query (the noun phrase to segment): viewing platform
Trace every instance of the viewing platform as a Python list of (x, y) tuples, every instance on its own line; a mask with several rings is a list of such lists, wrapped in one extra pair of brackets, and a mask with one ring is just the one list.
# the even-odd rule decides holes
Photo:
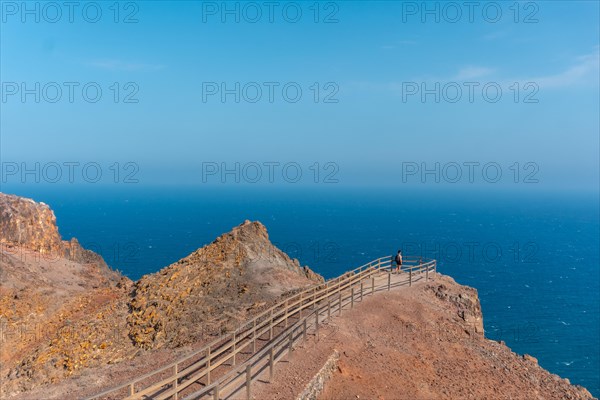
[(247, 321), (231, 332), (220, 337), (182, 359), (89, 398), (94, 399), (233, 399), (251, 399), (253, 382), (257, 380), (272, 381), (275, 365), (292, 351), (295, 344), (306, 339), (309, 334), (318, 335), (320, 325), (327, 320), (343, 313), (345, 309), (352, 308), (366, 296), (410, 286), (415, 282), (431, 280), (437, 271), (436, 261), (415, 257), (405, 257), (400, 272), (396, 272), (393, 256), (383, 256), (329, 281), (311, 286), (281, 301)]

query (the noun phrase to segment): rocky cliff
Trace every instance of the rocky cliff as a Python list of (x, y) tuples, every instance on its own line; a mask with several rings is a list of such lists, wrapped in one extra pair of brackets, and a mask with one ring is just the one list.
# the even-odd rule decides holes
[[(171, 349), (186, 345), (197, 345), (233, 328), (235, 324), (274, 302), (283, 294), (324, 279), (271, 245), (265, 226), (259, 223), (247, 221), (199, 250), (156, 273), (145, 276), (135, 283), (109, 268), (100, 256), (82, 248), (75, 239), (63, 241), (58, 230), (54, 213), (47, 205), (15, 196), (0, 194), (0, 334), (0, 396), (27, 392), (41, 385), (52, 384), (54, 388), (67, 377), (78, 377), (81, 373), (127, 361), (135, 364), (138, 357), (162, 347)], [(70, 387), (56, 396), (60, 398), (74, 389)], [(40, 392), (45, 397), (52, 397), (46, 388)], [(96, 383), (87, 382), (83, 385), (94, 387)]]
[(54, 213), (49, 206), (42, 202), (36, 202), (31, 199), (0, 193), (0, 244), (5, 250), (15, 247), (24, 250), (31, 250), (39, 254), (42, 259), (51, 260), (64, 258), (81, 263), (96, 263), (106, 266), (101, 256), (82, 248), (76, 238), (66, 241), (61, 238)]
[(28, 389), (45, 382), (56, 382), (99, 357), (99, 348), (107, 348), (110, 342), (107, 338), (113, 324), (95, 318), (97, 314), (119, 309), (123, 319), (128, 309), (123, 302), (117, 308), (118, 300), (125, 296), (131, 281), (109, 268), (100, 256), (81, 247), (76, 239), (64, 242), (59, 233), (54, 213), (46, 204), (15, 196), (0, 194), (0, 307), (0, 379), (2, 383), (0, 395)]
[[(516, 354), (502, 342), (493, 341), (484, 336), (480, 302), (476, 289), (458, 284), (450, 277), (439, 274), (430, 274), (430, 282), (422, 280), (397, 290), (385, 291), (356, 302), (354, 308), (346, 310), (341, 317), (337, 316), (321, 326), (319, 336), (298, 345), (291, 362), (276, 368), (273, 383), (257, 384), (253, 389), (254, 398), (276, 400), (298, 399), (307, 386), (317, 379), (321, 381), (311, 399), (328, 400), (369, 399), (418, 400), (446, 399), (533, 400), (589, 400), (594, 398), (589, 391), (545, 370), (533, 356)], [(336, 364), (332, 374), (326, 369), (333, 357)]]
[(344, 320), (339, 322), (333, 345), (339, 349), (341, 354), (339, 368), (319, 398), (325, 400), (356, 398), (414, 399), (481, 399), (562, 400), (568, 399), (589, 400), (594, 398), (589, 391), (543, 369), (531, 355), (518, 355), (503, 343), (488, 339), (484, 336), (480, 303), (476, 289), (458, 284), (449, 276), (435, 274), (432, 282), (422, 282), (412, 287), (371, 298), (347, 314)]
[(52, 210), (45, 203), (37, 203), (33, 200), (12, 195), (8, 195), (0, 193), (0, 229), (2, 233), (0, 239), (0, 243), (19, 245), (26, 248), (38, 251), (42, 253), (49, 252), (63, 252), (63, 242), (58, 231), (56, 224), (56, 218)]

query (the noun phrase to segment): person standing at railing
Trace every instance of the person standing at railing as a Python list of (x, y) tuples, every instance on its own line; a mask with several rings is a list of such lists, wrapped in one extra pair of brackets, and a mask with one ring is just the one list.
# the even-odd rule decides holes
[(401, 269), (402, 263), (402, 255), (401, 250), (398, 250), (398, 251), (394, 259), (396, 266), (396, 272), (399, 273)]

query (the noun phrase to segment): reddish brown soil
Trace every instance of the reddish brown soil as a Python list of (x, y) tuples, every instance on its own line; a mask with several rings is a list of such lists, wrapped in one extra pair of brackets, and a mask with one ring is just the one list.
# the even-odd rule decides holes
[[(165, 365), (236, 327), (240, 323), (300, 288), (324, 279), (291, 258), (270, 243), (266, 228), (260, 223), (247, 221), (199, 250), (156, 273), (147, 275), (135, 283), (108, 268), (100, 256), (82, 249), (75, 240), (68, 245), (61, 241), (52, 211), (46, 206), (26, 199), (14, 198), (0, 194), (0, 213), (3, 230), (0, 236), (0, 396), (32, 399), (49, 398), (67, 399), (85, 397), (128, 381)], [(13, 244), (14, 237), (22, 241)]]
[(374, 399), (414, 400), (419, 399), (561, 399), (592, 399), (588, 391), (550, 373), (539, 366), (533, 357), (516, 355), (505, 345), (484, 338), (473, 323), (466, 322), (462, 315), (477, 311), (479, 304), (477, 298), (473, 301), (472, 289), (458, 285), (449, 277), (437, 275), (434, 282), (420, 282), (409, 288), (405, 287), (367, 297), (352, 310), (344, 311), (343, 315), (332, 319), (318, 340), (313, 336), (293, 355), (291, 363), (285, 362), (277, 365), (273, 384), (259, 383), (253, 387), (253, 397), (257, 399), (292, 399), (298, 395), (335, 349), (340, 351), (339, 367), (319, 398), (323, 400)]

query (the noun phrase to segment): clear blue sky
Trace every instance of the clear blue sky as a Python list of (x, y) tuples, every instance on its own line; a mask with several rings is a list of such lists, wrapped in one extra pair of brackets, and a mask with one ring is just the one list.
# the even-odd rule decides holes
[[(494, 23), (495, 9), (486, 2), (478, 2), (472, 14), (462, 5), (460, 17), (443, 3), (426, 3), (432, 9), (439, 8), (439, 23), (434, 14), (425, 14), (420, 2), (320, 2), (316, 24), (314, 2), (279, 2), (269, 23), (269, 9), (258, 1), (262, 14), (257, 23), (252, 23), (256, 10), (244, 3), (228, 2), (230, 8), (240, 7), (240, 17), (222, 13), (222, 2), (138, 2), (120, 2), (118, 17), (111, 2), (99, 2), (102, 14), (99, 21), (93, 24), (95, 10), (89, 7), (84, 19), (83, 2), (73, 12), (73, 23), (69, 22), (69, 10), (62, 5), (62, 17), (55, 23), (56, 11), (43, 3), (29, 2), (33, 14), (24, 13), (21, 2), (2, 2), (1, 53), (2, 106), (1, 121), (1, 154), (3, 162), (97, 162), (105, 166), (115, 163), (136, 162), (142, 183), (199, 183), (202, 162), (298, 162), (307, 173), (310, 164), (336, 162), (340, 185), (400, 185), (400, 163), (498, 162), (506, 175), (511, 164), (536, 162), (540, 185), (558, 188), (598, 188), (599, 138), (599, 3), (557, 1), (493, 3), (501, 6), (501, 17)], [(250, 91), (237, 104), (231, 94), (223, 104), (219, 95), (206, 94), (206, 82), (225, 83), (230, 88), (256, 81), (264, 90), (256, 104), (246, 100), (256, 92)], [(96, 104), (82, 99), (81, 86), (95, 81), (104, 94)], [(301, 100), (294, 104), (283, 99), (281, 87), (292, 81), (304, 91)], [(494, 104), (483, 97), (482, 87), (490, 82), (502, 88), (502, 98)], [(408, 90), (424, 84), (433, 89), (439, 83), (440, 103), (430, 94), (422, 101), (420, 93), (408, 95)], [(39, 82), (41, 101), (36, 104), (34, 95), (11, 94), (24, 82), (29, 89)], [(49, 81), (62, 85), (62, 98), (54, 104), (46, 100), (54, 96), (53, 88), (42, 89)], [(278, 82), (272, 104), (264, 82)], [(65, 82), (78, 82), (71, 104)], [(125, 95), (137, 88), (136, 103), (124, 103)], [(476, 82), (472, 103), (464, 82)], [(456, 86), (462, 87), (462, 97), (454, 103), (447, 100), (455, 97)], [(321, 86), (317, 103), (313, 86), (316, 81)], [(115, 81), (119, 89), (118, 103), (113, 101)], [(303, 12), (297, 23), (293, 22), (297, 8)], [(337, 103), (323, 102), (332, 92)], [(520, 92), (515, 101), (515, 81)], [(135, 23), (122, 22), (129, 16)]]

